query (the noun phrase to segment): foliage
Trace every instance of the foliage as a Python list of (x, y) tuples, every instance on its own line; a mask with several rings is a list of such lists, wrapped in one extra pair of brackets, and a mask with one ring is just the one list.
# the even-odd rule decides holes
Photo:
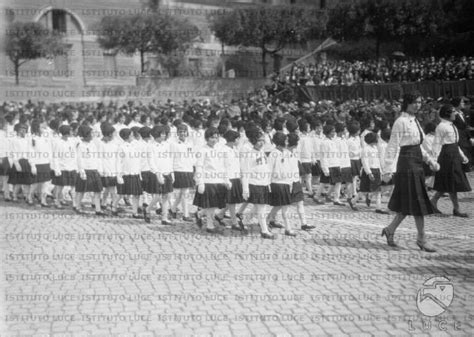
[(49, 30), (39, 23), (35, 22), (13, 22), (8, 25), (5, 44), (5, 52), (14, 65), (15, 77), (15, 81), (18, 86), (19, 82), (19, 68), (27, 61), (48, 56), (62, 55), (66, 51), (66, 47), (62, 42), (62, 37), (59, 33)]

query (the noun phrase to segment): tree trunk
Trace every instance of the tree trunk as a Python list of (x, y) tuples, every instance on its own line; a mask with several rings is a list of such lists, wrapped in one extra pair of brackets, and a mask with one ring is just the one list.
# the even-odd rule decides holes
[(262, 65), (263, 77), (266, 77), (267, 73), (266, 75), (266, 52), (265, 48), (262, 48)]
[(15, 80), (15, 84), (18, 85), (19, 85), (19, 60), (16, 60), (14, 63)]
[(221, 57), (222, 61), (222, 78), (225, 78), (226, 76), (226, 66), (225, 61), (226, 63), (226, 58), (224, 52), (225, 52), (224, 48), (224, 44), (221, 44), (222, 50), (222, 59)]
[(142, 50), (140, 50), (140, 55), (141, 69), (141, 73), (143, 76), (144, 72), (144, 51)]

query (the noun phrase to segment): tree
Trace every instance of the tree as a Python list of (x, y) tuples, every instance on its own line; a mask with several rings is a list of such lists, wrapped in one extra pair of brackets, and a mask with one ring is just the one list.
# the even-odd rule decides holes
[(179, 53), (185, 51), (193, 40), (199, 35), (198, 29), (187, 21), (167, 14), (157, 12), (149, 15), (145, 15), (139, 14), (119, 17), (117, 16), (107, 16), (102, 18), (97, 27), (98, 35), (97, 41), (102, 48), (107, 49), (115, 49), (130, 55), (139, 52), (141, 64), (141, 72), (144, 73), (144, 57), (145, 53), (154, 53), (160, 55), (168, 55), (174, 53)]
[(19, 84), (19, 70), (22, 65), (30, 60), (53, 55), (60, 55), (66, 52), (66, 46), (62, 43), (62, 39), (60, 34), (49, 30), (39, 23), (35, 22), (12, 22), (7, 28), (5, 49), (8, 56), (14, 65), (15, 79), (16, 86)]
[(215, 15), (211, 17), (211, 29), (219, 40), (226, 45), (239, 46), (248, 46), (260, 48), (261, 53), (263, 76), (266, 76), (266, 55), (269, 54), (273, 57), (281, 50), (290, 44), (303, 44), (309, 40), (318, 37), (326, 23), (320, 12), (311, 11), (304, 7), (288, 6), (255, 6), (253, 7), (245, 7), (236, 9), (223, 14)]

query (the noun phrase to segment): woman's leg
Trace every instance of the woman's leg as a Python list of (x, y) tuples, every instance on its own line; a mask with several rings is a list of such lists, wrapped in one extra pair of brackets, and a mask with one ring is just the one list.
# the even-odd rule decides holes
[(255, 211), (261, 230), (261, 232), (266, 234), (270, 234), (266, 221), (265, 211), (266, 205), (264, 204), (256, 204), (258, 205), (254, 205), (253, 209), (255, 209)]

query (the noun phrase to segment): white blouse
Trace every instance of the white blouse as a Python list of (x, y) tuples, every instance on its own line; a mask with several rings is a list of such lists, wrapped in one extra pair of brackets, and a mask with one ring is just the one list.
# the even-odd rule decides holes
[[(390, 139), (385, 154), (384, 172), (390, 172), (391, 168), (392, 167), (401, 147), (406, 146), (418, 145), (422, 144), (425, 136), (419, 123), (414, 116), (403, 111), (399, 118), (395, 122), (393, 126)], [(430, 159), (428, 153), (420, 146), (424, 162)]]
[[(441, 151), (443, 145), (450, 144), (457, 144), (459, 140), (459, 136), (458, 131), (455, 125), (450, 121), (442, 119), (439, 125), (436, 127), (434, 140), (433, 143), (433, 151), (435, 158), (439, 158), (438, 157)], [(465, 156), (461, 149), (460, 149), (458, 145), (459, 152), (462, 158), (465, 158)]]

